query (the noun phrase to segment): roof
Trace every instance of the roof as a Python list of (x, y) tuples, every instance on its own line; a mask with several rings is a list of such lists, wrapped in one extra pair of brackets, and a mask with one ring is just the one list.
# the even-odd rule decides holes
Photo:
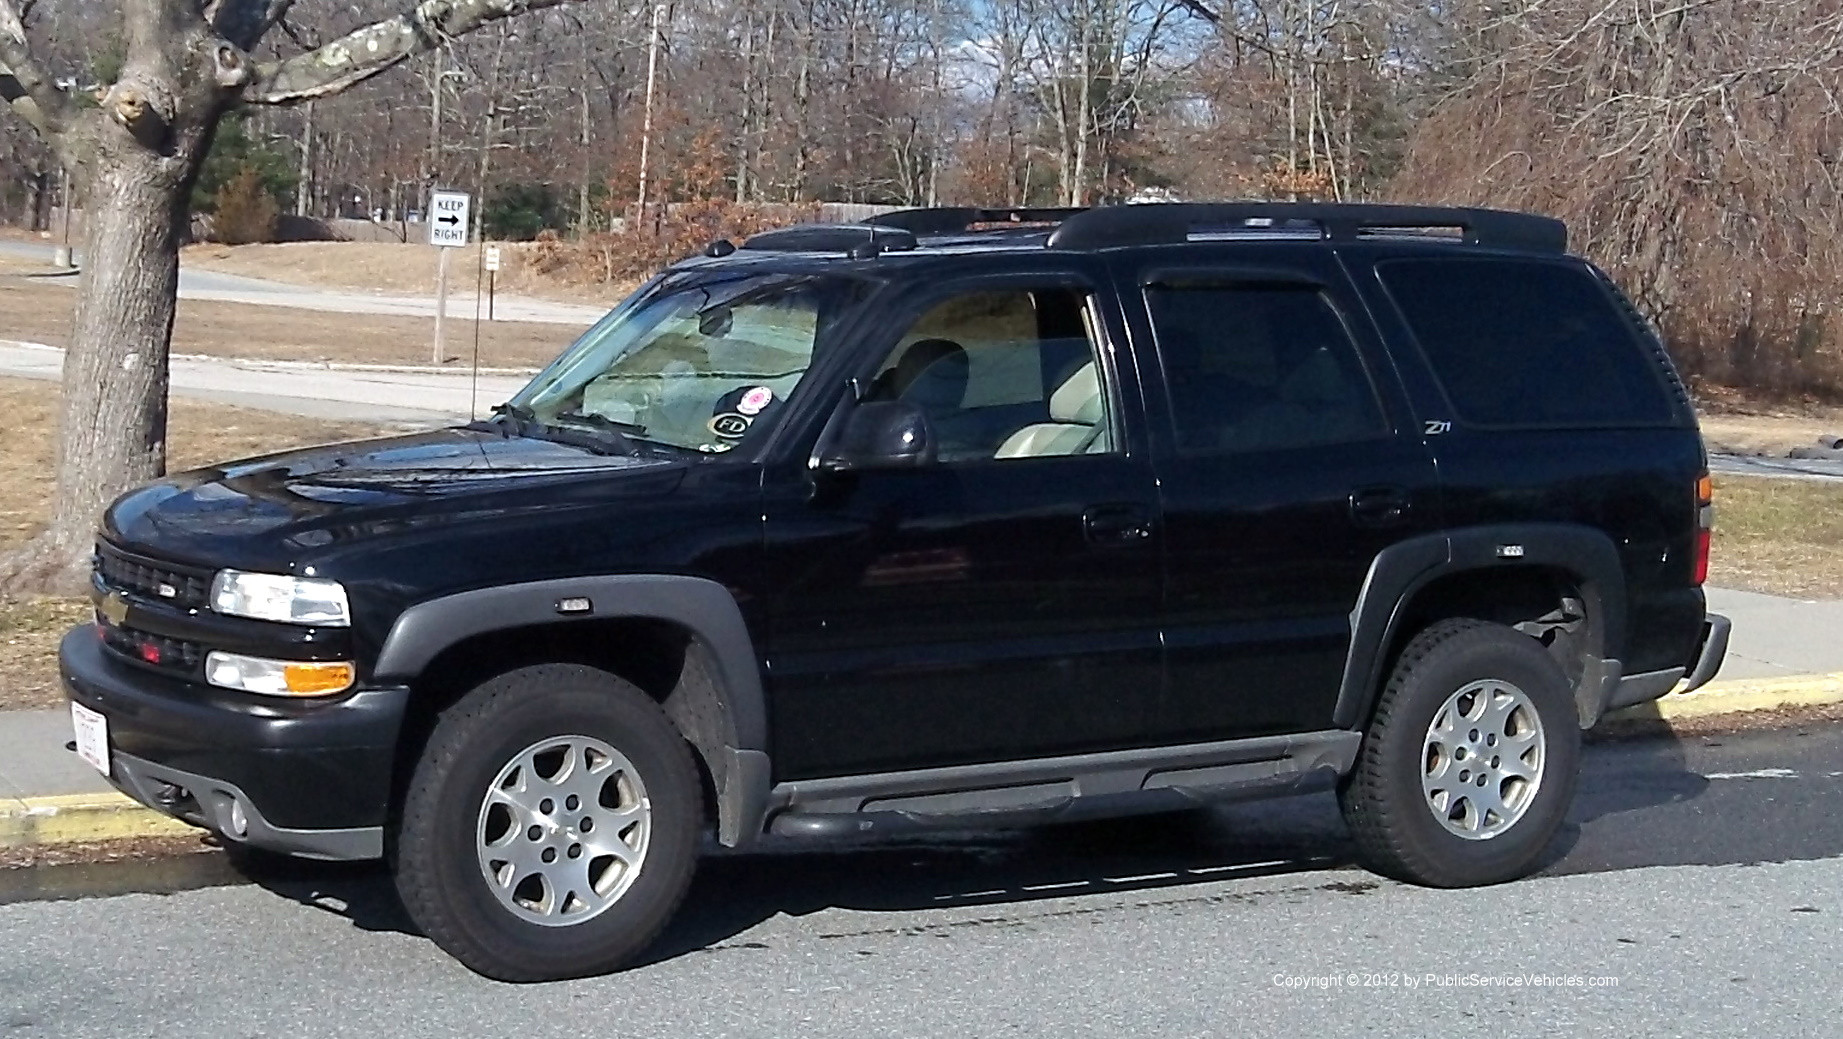
[[(741, 248), (761, 252), (843, 254), (860, 260), (888, 253), (1037, 248), (1080, 251), (1225, 240), (1303, 240), (1340, 242), (1386, 240), (1441, 242), (1541, 253), (1565, 253), (1568, 233), (1561, 221), (1538, 215), (1487, 209), (1358, 204), (1239, 202), (1235, 203), (1168, 203), (1108, 206), (1083, 209), (985, 208), (930, 208), (893, 211), (856, 224), (810, 224), (761, 233), (749, 238)], [(706, 254), (724, 256), (735, 247), (721, 241)]]

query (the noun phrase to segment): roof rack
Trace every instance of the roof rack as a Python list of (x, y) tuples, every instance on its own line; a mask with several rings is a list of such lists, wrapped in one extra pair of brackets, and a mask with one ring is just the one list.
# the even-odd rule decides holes
[(1472, 245), (1553, 253), (1566, 252), (1567, 230), (1561, 221), (1537, 215), (1488, 209), (1387, 205), (1252, 202), (1248, 203), (1167, 203), (1109, 206), (1077, 211), (1066, 216), (1047, 242), (1050, 248), (1087, 249), (1182, 243), (1188, 241), (1285, 235), (1349, 241), (1410, 237), (1422, 240), (1450, 239)]
[(1004, 208), (940, 207), (897, 210), (870, 217), (865, 223), (905, 230), (917, 236), (935, 236), (965, 233), (982, 224), (1059, 224), (1074, 215), (1085, 211), (1079, 208)]
[(916, 236), (906, 229), (866, 224), (809, 224), (762, 232), (749, 237), (740, 248), (747, 250), (801, 252), (821, 252), (844, 253), (856, 259), (867, 259), (887, 251), (904, 251), (916, 248)]

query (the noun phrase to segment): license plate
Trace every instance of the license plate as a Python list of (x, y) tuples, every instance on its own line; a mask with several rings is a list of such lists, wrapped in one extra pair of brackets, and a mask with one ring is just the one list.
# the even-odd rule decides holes
[(111, 775), (108, 729), (108, 722), (104, 715), (74, 702), (70, 704), (77, 753), (83, 760), (99, 770), (105, 776)]

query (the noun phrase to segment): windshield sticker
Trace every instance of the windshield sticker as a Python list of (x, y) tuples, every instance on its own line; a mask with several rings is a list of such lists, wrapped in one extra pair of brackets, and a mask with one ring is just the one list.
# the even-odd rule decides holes
[(736, 411), (744, 416), (756, 416), (773, 401), (774, 395), (771, 388), (764, 386), (756, 386), (747, 391), (736, 406)]
[(747, 433), (752, 423), (751, 419), (745, 415), (734, 413), (725, 413), (713, 417), (709, 423), (710, 431), (720, 437), (727, 439), (739, 439)]

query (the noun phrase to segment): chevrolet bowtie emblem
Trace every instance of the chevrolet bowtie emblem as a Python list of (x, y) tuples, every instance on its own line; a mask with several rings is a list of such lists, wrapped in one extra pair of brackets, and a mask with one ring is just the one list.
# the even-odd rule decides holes
[(117, 593), (112, 592), (105, 596), (98, 606), (98, 612), (116, 626), (124, 624), (129, 612), (129, 604)]

